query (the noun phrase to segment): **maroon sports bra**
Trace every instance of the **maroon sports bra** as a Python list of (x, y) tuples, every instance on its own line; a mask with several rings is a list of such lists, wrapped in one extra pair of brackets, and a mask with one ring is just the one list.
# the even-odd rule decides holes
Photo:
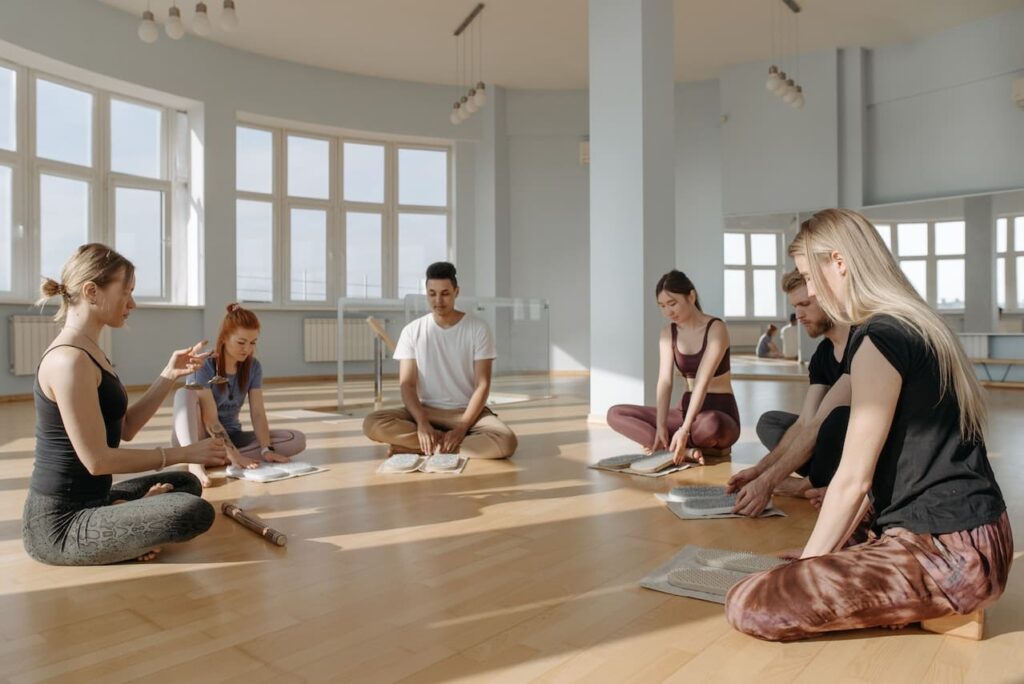
[[(684, 354), (679, 350), (677, 342), (678, 329), (675, 323), (671, 324), (672, 345), (675, 363), (678, 370), (685, 378), (695, 378), (706, 348), (710, 328), (713, 323), (722, 319), (712, 318), (706, 326), (702, 345), (700, 351), (695, 354)], [(717, 377), (729, 372), (731, 368), (730, 359), (730, 348), (727, 348), (714, 374)]]

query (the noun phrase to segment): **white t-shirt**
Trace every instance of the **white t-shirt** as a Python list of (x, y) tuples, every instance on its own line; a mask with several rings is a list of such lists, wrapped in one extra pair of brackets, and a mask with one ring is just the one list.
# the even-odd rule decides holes
[(420, 402), (427, 406), (446, 409), (465, 408), (468, 404), (475, 388), (474, 361), (497, 358), (496, 349), (492, 333), (483, 321), (467, 313), (458, 323), (449, 328), (443, 328), (437, 324), (431, 312), (404, 326), (392, 357), (397, 360), (412, 359), (416, 361), (418, 373), (417, 389)]
[(782, 351), (783, 355), (788, 358), (794, 358), (798, 356), (798, 334), (796, 326), (792, 324), (788, 324), (781, 329)]

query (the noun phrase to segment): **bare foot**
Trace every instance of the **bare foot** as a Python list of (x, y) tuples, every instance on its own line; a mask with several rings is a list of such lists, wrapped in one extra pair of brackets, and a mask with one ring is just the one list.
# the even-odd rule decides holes
[(787, 496), (792, 496), (803, 497), (805, 492), (811, 488), (811, 485), (808, 478), (804, 477), (787, 477), (774, 489), (774, 493)]
[(168, 493), (174, 489), (173, 485), (166, 483), (157, 483), (152, 486), (142, 498), (159, 495), (164, 493)]
[(200, 464), (188, 464), (188, 471), (192, 474), (199, 480), (202, 487), (207, 489), (211, 484), (211, 479), (207, 473), (205, 467)]
[(150, 551), (135, 559), (140, 562), (148, 562), (156, 559), (161, 550), (160, 548), (155, 548)]
[(702, 450), (698, 448), (689, 448), (684, 453), (684, 462), (692, 462), (701, 465), (705, 465), (705, 459)]
[(229, 459), (233, 465), (245, 469), (251, 469), (258, 468), (261, 464), (260, 460), (256, 460), (243, 456), (239, 453), (232, 455), (229, 449)]
[(263, 459), (268, 462), (277, 463), (287, 463), (291, 462), (291, 458), (277, 453), (273, 451), (268, 451), (263, 455)]

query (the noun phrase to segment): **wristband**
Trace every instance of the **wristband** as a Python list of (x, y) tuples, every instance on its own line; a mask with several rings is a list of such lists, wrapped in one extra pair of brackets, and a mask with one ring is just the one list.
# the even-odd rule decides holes
[(160, 471), (167, 466), (167, 456), (166, 451), (164, 447), (158, 447), (158, 451), (160, 452), (161, 458), (161, 462), (160, 466), (156, 468), (156, 471)]

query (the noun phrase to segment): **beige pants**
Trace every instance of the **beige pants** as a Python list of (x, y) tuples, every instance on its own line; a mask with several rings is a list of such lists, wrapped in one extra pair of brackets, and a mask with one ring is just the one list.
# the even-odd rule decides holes
[[(462, 442), (459, 452), (468, 458), (491, 459), (507, 458), (515, 452), (518, 443), (515, 434), (489, 409), (485, 408)], [(371, 440), (412, 450), (419, 450), (420, 446), (417, 434), (417, 425), (411, 413), (403, 408), (375, 411), (364, 419), (363, 432)], [(443, 409), (424, 406), (429, 421), (437, 429), (448, 431), (455, 427), (463, 414), (463, 409)]]

